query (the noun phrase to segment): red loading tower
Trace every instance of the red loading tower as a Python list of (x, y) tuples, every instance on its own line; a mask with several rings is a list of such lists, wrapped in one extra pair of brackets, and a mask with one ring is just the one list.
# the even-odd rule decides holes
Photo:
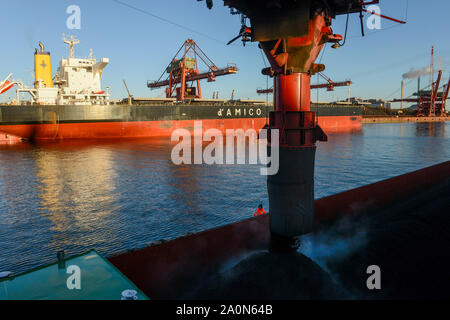
[(313, 63), (326, 42), (337, 42), (342, 40), (342, 36), (334, 35), (330, 27), (331, 19), (324, 11), (316, 11), (311, 15), (311, 8), (306, 4), (302, 4), (297, 10), (307, 18), (307, 25), (300, 26), (299, 30), (292, 29), (293, 37), (285, 39), (282, 34), (270, 36), (270, 29), (263, 29), (261, 36), (256, 32), (259, 21), (256, 17), (255, 30), (255, 40), (260, 40), (260, 45), (272, 67), (262, 70), (263, 74), (272, 76), (274, 80), (274, 111), (270, 113), (269, 122), (269, 130), (279, 130), (279, 159), (280, 163), (278, 173), (267, 178), (270, 210), (270, 224), (273, 246), (277, 248), (295, 246), (296, 237), (312, 231), (314, 216), (314, 169), (316, 145), (316, 141), (326, 141), (327, 137), (317, 124), (315, 113), (310, 111), (310, 81), (311, 75), (324, 70), (324, 66)]
[[(206, 79), (210, 82), (215, 81), (215, 77), (236, 73), (238, 69), (235, 64), (229, 64), (226, 68), (219, 69), (198, 46), (192, 39), (188, 39), (181, 47), (165, 70), (157, 81), (148, 81), (147, 86), (152, 89), (157, 88), (166, 87), (166, 98), (175, 98), (180, 101), (193, 98), (202, 99), (200, 79)], [(203, 62), (207, 67), (207, 71), (200, 73), (198, 67), (199, 60)]]
[(314, 216), (314, 169), (316, 141), (326, 141), (327, 137), (317, 124), (315, 113), (310, 111), (310, 76), (324, 70), (324, 66), (313, 63), (326, 42), (339, 42), (343, 37), (333, 33), (331, 27), (331, 18), (334, 13), (327, 9), (323, 1), (252, 1), (224, 0), (225, 4), (238, 10), (250, 19), (252, 27), (243, 26), (240, 33), (244, 36), (251, 36), (251, 40), (258, 41), (270, 64), (269, 68), (262, 69), (262, 73), (274, 77), (274, 111), (270, 113), (269, 130), (279, 129), (279, 172), (267, 178), (270, 210), (270, 225), (273, 247), (288, 250), (294, 247), (298, 236), (312, 231)]
[[(334, 34), (331, 28), (331, 19), (341, 14), (360, 13), (361, 28), (363, 25), (363, 12), (365, 4), (376, 4), (378, 0), (367, 2), (360, 0), (306, 0), (302, 1), (292, 0), (224, 0), (224, 4), (231, 8), (233, 13), (242, 13), (242, 25), (239, 36), (230, 41), (242, 37), (242, 41), (258, 41), (270, 64), (269, 68), (262, 69), (263, 74), (274, 77), (274, 110), (270, 115), (269, 130), (279, 129), (279, 172), (267, 178), (270, 210), (270, 226), (273, 247), (282, 250), (291, 250), (296, 247), (298, 236), (312, 231), (314, 218), (314, 169), (316, 141), (326, 141), (327, 137), (317, 124), (315, 113), (310, 111), (310, 76), (325, 69), (324, 65), (314, 63), (320, 51), (327, 42), (334, 43), (332, 48), (340, 48), (342, 36)], [(210, 9), (213, 4), (213, 0), (205, 0)], [(251, 28), (245, 24), (247, 17), (250, 21)]]

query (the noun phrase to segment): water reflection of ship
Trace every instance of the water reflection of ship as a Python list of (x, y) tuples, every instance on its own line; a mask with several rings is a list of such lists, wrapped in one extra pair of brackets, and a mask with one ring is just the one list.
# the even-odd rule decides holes
[(421, 137), (419, 136), (426, 137), (443, 137), (445, 136), (445, 132), (446, 122), (429, 122), (427, 123), (417, 123), (416, 126), (416, 136)]
[(64, 157), (65, 150), (57, 150), (53, 145), (53, 148), (40, 148), (34, 154), (37, 171), (36, 176), (40, 183), (40, 213), (53, 223), (50, 229), (54, 234), (53, 238), (48, 245), (52, 247), (60, 248), (85, 245), (95, 232), (106, 232), (109, 241), (116, 234), (116, 230), (104, 230), (105, 226), (109, 228), (115, 224), (103, 224), (104, 220), (108, 218), (119, 206), (115, 198), (115, 173), (110, 150), (99, 148), (92, 148), (79, 151), (75, 159)]
[[(38, 143), (38, 156), (35, 157), (38, 169), (37, 177), (42, 184), (41, 193), (41, 209), (46, 217), (52, 222), (51, 230), (57, 232), (51, 246), (64, 247), (71, 247), (88, 243), (96, 243), (101, 249), (101, 242), (114, 242), (113, 237), (122, 231), (122, 226), (115, 220), (132, 219), (134, 210), (142, 218), (149, 214), (159, 218), (145, 222), (144, 228), (149, 228), (148, 240), (152, 238), (153, 233), (161, 234), (170, 233), (174, 217), (170, 213), (177, 208), (187, 208), (174, 219), (188, 227), (194, 225), (201, 226), (201, 209), (197, 206), (200, 202), (198, 188), (201, 168), (196, 168), (174, 165), (170, 159), (170, 141), (166, 138), (152, 138), (150, 139), (103, 140), (91, 141), (80, 140), (61, 143)], [(74, 230), (92, 238), (73, 239)], [(132, 174), (140, 169), (141, 174), (137, 176)], [(160, 188), (168, 188), (164, 193), (159, 192)], [(101, 232), (101, 235), (93, 235), (92, 232)], [(71, 154), (65, 158), (64, 153)], [(117, 242), (120, 247), (124, 244)], [(155, 197), (148, 197), (152, 193)], [(138, 209), (135, 203), (139, 203)]]

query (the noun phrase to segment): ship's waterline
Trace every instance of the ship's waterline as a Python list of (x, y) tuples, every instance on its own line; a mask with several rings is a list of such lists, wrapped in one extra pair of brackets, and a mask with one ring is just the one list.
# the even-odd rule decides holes
[[(269, 121), (268, 116), (273, 107), (269, 106), (239, 105), (229, 106), (213, 105), (199, 105), (169, 104), (167, 105), (141, 105), (73, 106), (0, 106), (0, 132), (29, 140), (54, 140), (69, 139), (114, 138), (170, 137), (173, 131), (180, 128), (192, 130), (195, 120), (202, 120), (204, 130), (215, 128), (224, 131), (228, 129), (262, 129)], [(318, 114), (318, 123), (324, 130), (333, 131), (358, 130), (362, 127), (361, 107), (338, 107), (323, 105), (313, 106), (314, 111)]]

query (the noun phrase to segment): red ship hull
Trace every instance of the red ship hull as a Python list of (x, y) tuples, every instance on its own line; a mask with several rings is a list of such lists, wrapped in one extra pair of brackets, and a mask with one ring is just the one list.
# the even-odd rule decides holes
[[(239, 104), (220, 104), (204, 105), (176, 104), (162, 105), (114, 105), (104, 106), (100, 105), (86, 106), (68, 105), (46, 106), (0, 106), (0, 132), (7, 134), (9, 139), (11, 135), (28, 140), (98, 139), (161, 137), (170, 137), (175, 129), (183, 128), (193, 132), (195, 121), (200, 121), (203, 131), (213, 128), (223, 132), (227, 129), (262, 129), (268, 122), (268, 115), (273, 107), (265, 105)], [(316, 112), (319, 124), (326, 132), (356, 130), (361, 129), (362, 123), (361, 108), (349, 106), (345, 107), (322, 105), (312, 107), (312, 111)]]
[[(173, 131), (180, 128), (183, 128), (193, 132), (194, 124), (194, 120), (176, 120), (172, 121), (141, 121), (117, 122), (64, 123), (9, 125), (1, 125), (0, 129), (2, 133), (1, 140), (11, 141), (11, 135), (28, 140), (50, 140), (73, 139), (127, 138), (162, 137), (170, 137)], [(267, 122), (266, 118), (244, 118), (240, 119), (206, 119), (202, 120), (202, 127), (203, 131), (214, 128), (225, 132), (226, 129), (260, 129), (264, 127)], [(362, 116), (353, 117), (347, 116), (328, 116), (318, 118), (319, 125), (327, 132), (348, 131), (361, 129), (362, 123)]]

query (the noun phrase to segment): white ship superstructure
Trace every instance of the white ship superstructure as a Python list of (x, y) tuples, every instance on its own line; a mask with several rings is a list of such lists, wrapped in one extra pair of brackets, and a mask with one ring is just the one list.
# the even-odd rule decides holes
[(35, 56), (35, 77), (34, 88), (25, 87), (22, 83), (18, 82), (18, 87), (16, 97), (17, 104), (24, 103), (20, 101), (20, 93), (29, 93), (31, 97), (31, 104), (50, 105), (109, 105), (109, 96), (108, 87), (103, 91), (101, 87), (101, 81), (104, 69), (109, 64), (109, 58), (102, 58), (98, 61), (94, 58), (91, 49), (89, 58), (79, 58), (75, 57), (74, 47), (81, 42), (72, 36), (68, 40), (63, 36), (64, 43), (68, 44), (70, 49), (70, 54), (68, 58), (61, 58), (57, 72), (52, 79), (50, 54), (44, 50), (44, 46), (40, 42), (40, 50), (36, 49)]

